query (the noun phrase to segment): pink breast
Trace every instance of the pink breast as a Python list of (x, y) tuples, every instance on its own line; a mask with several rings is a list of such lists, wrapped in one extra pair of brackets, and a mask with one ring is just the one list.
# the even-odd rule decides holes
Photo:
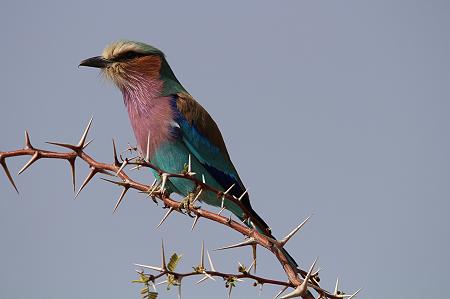
[(150, 133), (150, 154), (152, 156), (157, 148), (163, 143), (171, 139), (171, 123), (173, 120), (173, 113), (170, 101), (171, 97), (164, 97), (158, 96), (162, 88), (162, 82), (159, 80), (147, 80), (147, 82), (140, 82), (139, 86), (129, 87), (122, 88), (124, 99), (126, 105), (133, 130), (139, 147), (142, 152), (146, 154), (147, 148), (147, 138)]

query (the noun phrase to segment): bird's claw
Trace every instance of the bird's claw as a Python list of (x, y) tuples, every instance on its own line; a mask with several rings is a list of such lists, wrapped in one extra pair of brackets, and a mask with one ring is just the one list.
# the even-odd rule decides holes
[(179, 209), (182, 213), (183, 212), (192, 218), (193, 218), (196, 217), (191, 214), (192, 210), (190, 206), (195, 196), (195, 194), (191, 192), (185, 198), (180, 201), (180, 205)]

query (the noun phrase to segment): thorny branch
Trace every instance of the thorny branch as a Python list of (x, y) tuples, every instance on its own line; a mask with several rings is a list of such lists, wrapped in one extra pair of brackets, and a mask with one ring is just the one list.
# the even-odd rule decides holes
[[(233, 186), (224, 191), (216, 189), (206, 183), (204, 178), (198, 181), (191, 167), (191, 159), (189, 155), (186, 170), (181, 173), (168, 173), (152, 164), (149, 158), (149, 151), (144, 158), (140, 155), (130, 158), (123, 158), (121, 154), (118, 157), (114, 139), (113, 143), (113, 163), (106, 163), (98, 162), (86, 153), (85, 149), (92, 141), (85, 142), (92, 123), (91, 118), (77, 145), (64, 143), (50, 142), (46, 143), (70, 149), (70, 152), (47, 151), (32, 146), (28, 132), (25, 132), (25, 144), (23, 148), (11, 151), (0, 151), (0, 164), (13, 187), (19, 193), (18, 189), (7, 165), (7, 158), (22, 156), (31, 156), (30, 160), (21, 168), (18, 174), (22, 173), (38, 160), (45, 159), (58, 159), (67, 161), (70, 165), (73, 188), (75, 192), (75, 159), (80, 159), (87, 163), (91, 170), (76, 193), (76, 198), (96, 174), (102, 174), (119, 177), (122, 181), (116, 181), (104, 178), (104, 180), (120, 186), (123, 188), (114, 208), (116, 212), (128, 190), (134, 189), (146, 194), (154, 201), (162, 201), (168, 210), (158, 226), (158, 228), (173, 211), (194, 216), (193, 229), (200, 218), (204, 218), (227, 226), (245, 236), (245, 241), (218, 249), (226, 249), (252, 245), (253, 251), (253, 262), (249, 269), (240, 265), (238, 274), (223, 273), (215, 270), (213, 266), (209, 255), (211, 270), (206, 270), (203, 262), (204, 250), (202, 245), (202, 257), (201, 264), (188, 273), (178, 273), (166, 265), (165, 260), (164, 249), (162, 249), (163, 262), (161, 268), (137, 264), (135, 265), (159, 271), (158, 275), (147, 274), (140, 272), (141, 280), (136, 282), (146, 283), (148, 291), (148, 283), (154, 284), (156, 279), (165, 276), (169, 277), (166, 282), (179, 286), (181, 291), (181, 278), (190, 276), (199, 275), (205, 276), (199, 282), (215, 276), (224, 278), (230, 294), (236, 282), (243, 278), (254, 280), (258, 285), (268, 284), (284, 286), (276, 297), (280, 296), (287, 288), (294, 288), (292, 292), (282, 297), (284, 299), (296, 297), (309, 298), (315, 298), (310, 290), (314, 290), (318, 294), (318, 298), (329, 298), (334, 299), (355, 297), (359, 290), (350, 296), (338, 290), (338, 281), (333, 294), (320, 287), (318, 272), (313, 273), (317, 258), (308, 271), (296, 268), (289, 264), (288, 260), (281, 250), (294, 234), (298, 232), (310, 217), (305, 220), (284, 238), (279, 241), (260, 233), (256, 229), (246, 226), (239, 222), (221, 215), (225, 208), (224, 201), (230, 201), (239, 206), (244, 212), (244, 222), (258, 224), (258, 219), (253, 218), (250, 212), (241, 201), (246, 191), (238, 198), (228, 193)], [(256, 269), (256, 249), (257, 245), (265, 248), (273, 253), (280, 263), (288, 278), (288, 282), (274, 280), (250, 274), (250, 268)], [(195, 190), (185, 200), (179, 201), (170, 198), (166, 191), (165, 186), (171, 178), (180, 178), (192, 181), (196, 186)], [(124, 170), (127, 165), (134, 165), (132, 169), (139, 168), (151, 168), (159, 175), (159, 179), (148, 185), (131, 179)], [(202, 192), (214, 192), (221, 201), (221, 210), (217, 213), (195, 206), (196, 201)], [(130, 152), (138, 150), (130, 147)], [(175, 256), (175, 263), (179, 262)], [(144, 295), (150, 299), (150, 295)]]

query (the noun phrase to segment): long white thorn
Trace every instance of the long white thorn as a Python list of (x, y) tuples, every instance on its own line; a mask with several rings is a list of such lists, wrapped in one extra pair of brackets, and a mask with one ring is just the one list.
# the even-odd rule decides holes
[(191, 229), (191, 231), (193, 231), (200, 217), (201, 216), (197, 215), (196, 216), (194, 219)]
[(147, 143), (146, 154), (145, 160), (146, 162), (150, 162), (150, 130), (148, 133)]
[(211, 275), (205, 272), (203, 273), (205, 276), (205, 277), (214, 281), (216, 281)]
[(333, 295), (336, 295), (334, 296), (338, 295), (337, 292), (338, 294), (339, 282), (339, 277), (337, 277), (337, 278), (334, 290)]
[(112, 139), (113, 150), (114, 164), (116, 166), (117, 166), (121, 163), (118, 160), (117, 151), (115, 141), (116, 140)]
[(221, 203), (221, 208), (223, 209), (224, 207), (225, 195), (227, 195), (235, 185), (234, 183), (223, 193)]
[(299, 225), (293, 230), (285, 237), (281, 240), (279, 242), (280, 246), (282, 247), (298, 232), (310, 218), (313, 215), (310, 215)]
[(225, 209), (225, 207), (222, 207), (220, 211), (219, 210), (218, 215), (222, 215), (221, 214)]
[(204, 241), (202, 241), (201, 252), (200, 263), (200, 267), (203, 268), (204, 268)]
[(164, 174), (161, 174), (161, 184), (160, 188), (161, 192), (164, 192), (165, 186), (167, 182), (168, 176), (170, 174), (166, 173), (162, 173)]
[(87, 136), (93, 120), (93, 116), (91, 116), (91, 118), (87, 126), (84, 131), (82, 136), (77, 146), (80, 150), (81, 149), (84, 147), (86, 139)]
[(149, 190), (154, 187), (158, 180), (155, 178), (151, 185), (150, 184)]
[(32, 156), (30, 160), (19, 170), (18, 175), (19, 175), (23, 172), (30, 166), (39, 159), (39, 153), (40, 152), (36, 151), (35, 152)]
[(253, 239), (255, 238), (249, 238), (243, 241), (232, 245), (226, 246), (219, 248), (213, 250), (215, 251), (229, 249), (241, 247), (245, 246), (249, 246), (254, 244), (257, 242)]
[(208, 279), (209, 277), (205, 275), (205, 276), (195, 283), (198, 284)]
[(313, 263), (310, 267), (310, 268), (304, 280), (305, 281), (307, 282), (310, 278), (313, 270), (317, 262), (318, 259), (317, 256)]
[(348, 297), (348, 299), (351, 299), (355, 297), (361, 290), (361, 289), (362, 288), (358, 289), (355, 293)]
[(210, 266), (211, 267), (211, 271), (217, 272), (216, 271), (213, 264), (210, 256), (209, 251), (207, 251), (207, 254)]
[(76, 190), (76, 178), (75, 171), (76, 173), (75, 162), (75, 158), (73, 159), (68, 160), (70, 166), (71, 172), (72, 181), (73, 191), (75, 194)]
[(246, 268), (238, 261), (238, 264), (241, 269), (242, 269)]
[(120, 195), (118, 200), (117, 201), (113, 210), (113, 213), (115, 213), (122, 201), (129, 188), (127, 187), (125, 187)]
[(149, 197), (153, 195), (153, 194), (156, 190), (159, 184), (156, 182), (158, 182), (156, 178), (153, 183), (150, 187), (148, 191), (148, 193), (147, 197)]
[(191, 204), (195, 203), (198, 199), (202, 193), (203, 191), (203, 189), (200, 189), (198, 193), (197, 193), (195, 197), (192, 201)]
[(84, 149), (91, 144), (94, 140), (95, 139), (92, 139), (90, 140), (83, 145), (82, 149)]
[(228, 194), (235, 185), (234, 183), (223, 193), (224, 195)]
[(12, 185), (18, 194), (19, 194), (18, 188), (17, 187), (10, 172), (6, 163), (6, 159), (5, 159), (0, 156), (0, 167), (1, 165), (9, 181)]
[(164, 270), (162, 268), (154, 266), (141, 264), (133, 264), (136, 266), (145, 268), (153, 270), (160, 272), (163, 272)]
[(161, 241), (161, 249), (162, 265), (162, 269), (166, 270), (167, 269), (165, 255), (164, 247), (164, 243), (162, 239)]
[(323, 268), (318, 268), (315, 272), (310, 275), (313, 277), (318, 276), (321, 270), (322, 272)]
[(25, 142), (24, 149), (33, 149), (33, 146), (31, 144), (29, 135), (27, 130), (25, 130)]
[(98, 172), (99, 171), (95, 168), (90, 167), (92, 168), (91, 169), (84, 181), (75, 195), (74, 199), (75, 198), (76, 199), (80, 193), (87, 185), (91, 180)]
[(157, 228), (159, 228), (167, 218), (174, 210), (171, 206), (159, 223), (156, 227)]
[(169, 282), (166, 280), (159, 282), (154, 285), (156, 286)]
[(246, 194), (247, 194), (248, 190), (247, 188), (238, 199), (240, 202)]
[(120, 167), (116, 173), (116, 175), (117, 177), (128, 163), (128, 159), (125, 159)]
[(308, 282), (310, 278), (314, 267), (315, 267), (317, 260), (317, 258), (316, 258), (310, 268), (302, 283), (293, 291), (290, 293), (280, 298), (282, 299), (286, 299), (303, 296), (306, 292), (308, 287)]
[(249, 274), (251, 270), (255, 265), (255, 261), (257, 260), (253, 260), (251, 264), (247, 270), (247, 271)]
[(157, 293), (156, 287), (154, 282), (150, 280), (149, 282), (151, 285), (155, 293), (156, 291)]
[(303, 295), (304, 295), (304, 290), (303, 292), (301, 287), (304, 284), (300, 285), (290, 293), (289, 293), (282, 297), (279, 298), (282, 299), (287, 299), (292, 298), (299, 297)]
[(287, 290), (288, 286), (284, 286), (275, 296), (274, 299), (276, 299), (283, 293)]
[(139, 170), (140, 170), (141, 166), (142, 165), (139, 165), (135, 166), (129, 169), (130, 171)]

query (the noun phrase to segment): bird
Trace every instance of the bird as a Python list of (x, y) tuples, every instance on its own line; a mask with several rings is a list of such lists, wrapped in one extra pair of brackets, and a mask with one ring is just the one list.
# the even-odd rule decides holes
[[(91, 57), (80, 62), (79, 66), (98, 68), (108, 80), (112, 81), (122, 93), (124, 101), (139, 149), (144, 153), (148, 153), (151, 163), (168, 173), (182, 173), (186, 166), (187, 161), (191, 160), (191, 167), (197, 179), (204, 179), (211, 186), (219, 190), (227, 190), (232, 186), (228, 193), (240, 199), (250, 215), (246, 215), (238, 205), (228, 200), (223, 202), (215, 193), (203, 192), (198, 200), (216, 207), (222, 205), (248, 226), (274, 239), (269, 227), (253, 209), (250, 203), (249, 195), (230, 157), (219, 127), (209, 113), (190, 95), (177, 78), (168, 63), (165, 54), (157, 48), (145, 43), (127, 40), (121, 40), (107, 45), (100, 56)], [(181, 178), (171, 178), (165, 185), (168, 193), (175, 193), (185, 197), (193, 192), (196, 186), (192, 181)], [(283, 249), (290, 263), (297, 267), (295, 260)], [(159, 175), (154, 171), (155, 177)]]

